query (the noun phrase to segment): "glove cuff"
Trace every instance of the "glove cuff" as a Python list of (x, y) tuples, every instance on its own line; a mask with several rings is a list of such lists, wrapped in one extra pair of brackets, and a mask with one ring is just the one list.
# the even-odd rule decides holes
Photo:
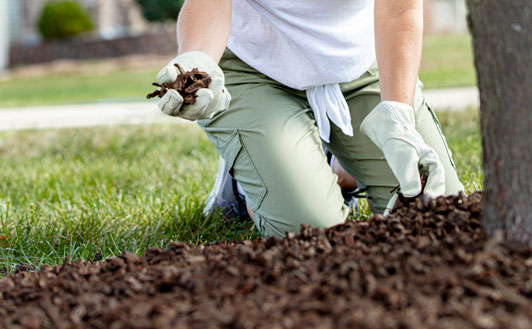
[(173, 59), (171, 63), (179, 63), (185, 71), (190, 71), (195, 68), (201, 71), (207, 72), (212, 78), (219, 77), (223, 79), (223, 74), (221, 69), (216, 62), (211, 56), (204, 52), (200, 51), (190, 51), (182, 54)]
[(202, 51), (191, 51), (183, 53), (175, 58), (180, 60), (178, 62), (184, 61), (186, 62), (191, 61), (207, 65), (216, 65), (217, 67), (217, 64), (213, 58), (208, 54)]
[(403, 138), (405, 130), (415, 129), (415, 117), (413, 107), (404, 103), (389, 101), (385, 101), (378, 104), (366, 117), (360, 125), (360, 131), (369, 137), (381, 150), (387, 140), (391, 138)]

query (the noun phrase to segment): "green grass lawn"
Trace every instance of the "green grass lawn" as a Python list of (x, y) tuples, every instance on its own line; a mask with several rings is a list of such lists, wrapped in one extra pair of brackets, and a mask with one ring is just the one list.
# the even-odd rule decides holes
[(89, 73), (75, 74), (61, 74), (47, 75), (35, 78), (16, 78), (5, 81), (0, 81), (0, 107), (37, 106), (43, 105), (100, 102), (112, 100), (130, 100), (143, 101), (147, 94), (156, 89), (150, 85), (159, 70), (155, 68), (149, 70), (135, 71), (118, 71), (111, 74), (93, 74)]
[(0, 234), (0, 268), (23, 262), (29, 264), (58, 263), (66, 257), (86, 259), (100, 252), (106, 256), (117, 254), (126, 249), (139, 253), (149, 246), (165, 246), (171, 239), (193, 242), (255, 238), (255, 231), (251, 223), (241, 224), (223, 223), (217, 218), (206, 219), (202, 214), (203, 203), (213, 182), (217, 167), (217, 156), (211, 144), (197, 126), (156, 125), (152, 126), (139, 126), (0, 133)]
[(424, 44), (420, 76), (425, 85), (425, 88), (440, 88), (470, 86), (476, 85), (476, 77), (471, 40), (470, 35), (438, 35), (436, 36), (426, 36), (424, 40)]
[[(240, 224), (221, 222), (219, 217), (205, 218), (201, 211), (214, 179), (217, 166), (217, 154), (200, 129), (194, 125), (182, 126), (168, 124), (159, 125), (11, 132), (0, 132), (0, 269), (12, 269), (17, 264), (24, 263), (37, 266), (61, 262), (67, 256), (73, 259), (88, 259), (100, 252), (106, 257), (118, 254), (125, 250), (141, 253), (148, 247), (165, 247), (169, 241), (206, 242), (229, 240), (252, 239), (259, 236), (251, 223)], [(476, 111), (460, 113), (442, 113), (441, 118), (448, 141), (454, 151), (459, 173), (469, 192), (481, 188), (480, 145)], [(361, 218), (368, 218), (367, 207), (362, 207), (366, 210)]]
[[(154, 91), (151, 85), (158, 70), (166, 63), (162, 63), (155, 67), (148, 67), (141, 70), (121, 70), (112, 72), (102, 73), (97, 69), (98, 73), (93, 73), (90, 68), (99, 65), (94, 60), (82, 63), (87, 66), (86, 73), (45, 75), (33, 78), (14, 77), (6, 81), (0, 81), (0, 107), (47, 105), (53, 104), (82, 103), (115, 99), (127, 99), (142, 100), (147, 93)], [(437, 35), (425, 37), (423, 57), (420, 76), (424, 83), (426, 88), (433, 88), (467, 86), (476, 85), (470, 37), (466, 35)]]

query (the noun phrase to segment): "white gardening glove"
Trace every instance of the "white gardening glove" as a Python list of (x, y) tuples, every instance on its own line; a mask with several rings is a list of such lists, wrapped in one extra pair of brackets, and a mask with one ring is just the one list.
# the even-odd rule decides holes
[(231, 99), (230, 94), (224, 86), (224, 75), (221, 69), (210, 55), (200, 51), (192, 51), (181, 54), (174, 59), (158, 73), (156, 80), (159, 84), (168, 83), (172, 83), (176, 80), (179, 73), (175, 63), (179, 64), (185, 71), (190, 71), (195, 68), (199, 70), (208, 73), (211, 78), (210, 87), (199, 89), (196, 93), (195, 104), (191, 105), (187, 104), (183, 105), (183, 98), (175, 89), (169, 89), (163, 97), (159, 100), (158, 105), (161, 110), (165, 113), (172, 116), (177, 116), (192, 121), (200, 119), (208, 119), (213, 117), (216, 113), (227, 110)]
[[(435, 150), (428, 146), (420, 135), (415, 129), (415, 117), (413, 108), (407, 104), (397, 102), (385, 101), (375, 107), (362, 122), (360, 129), (366, 135), (377, 145), (384, 155), (400, 185), (400, 192), (407, 198), (414, 197), (420, 194), (422, 190), (419, 169), (419, 165), (427, 176), (427, 182), (423, 192), (425, 196), (435, 198), (445, 193), (445, 171)], [(387, 209), (392, 207), (397, 197), (397, 193), (389, 203)]]

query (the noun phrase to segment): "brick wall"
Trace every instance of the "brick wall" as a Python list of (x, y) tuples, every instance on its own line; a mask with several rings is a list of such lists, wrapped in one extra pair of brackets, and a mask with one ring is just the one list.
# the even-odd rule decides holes
[(131, 37), (127, 37), (109, 40), (100, 40), (84, 41), (80, 40), (49, 42), (35, 46), (26, 46), (18, 44), (12, 44), (9, 56), (10, 67), (49, 62), (54, 60), (67, 59), (79, 60), (82, 59), (98, 59), (140, 54), (175, 54), (177, 51), (177, 44), (175, 31), (157, 34), (146, 35)]

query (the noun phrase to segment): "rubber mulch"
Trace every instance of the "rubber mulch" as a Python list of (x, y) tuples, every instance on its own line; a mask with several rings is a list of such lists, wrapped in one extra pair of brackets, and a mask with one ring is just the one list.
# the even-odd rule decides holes
[(43, 266), (38, 273), (21, 272), (0, 279), (0, 327), (7, 328), (532, 328), (532, 248), (504, 243), (498, 238), (486, 239), (481, 228), (481, 193), (475, 193), (468, 197), (463, 195), (424, 202), (420, 199), (390, 217), (376, 216), (368, 221), (349, 222), (326, 230), (303, 227), (300, 234), (289, 234), (286, 239), (270, 238), (244, 242), (194, 246), (183, 243), (171, 243), (167, 250), (148, 249), (143, 258), (128, 252), (102, 262), (68, 262), (53, 267)]

